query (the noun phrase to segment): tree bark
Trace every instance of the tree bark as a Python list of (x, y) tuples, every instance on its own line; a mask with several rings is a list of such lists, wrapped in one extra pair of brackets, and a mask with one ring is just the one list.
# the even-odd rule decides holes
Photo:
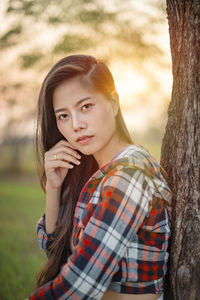
[(168, 266), (168, 276), (166, 276), (167, 284), (165, 288), (165, 295), (164, 299), (177, 300), (200, 300), (200, 0), (167, 0), (167, 12), (168, 16), (172, 62), (173, 82), (172, 97), (168, 111), (168, 120), (165, 133), (162, 144), (161, 155), (161, 164), (167, 172), (169, 177), (169, 181), (173, 194), (172, 205), (173, 209), (172, 218), (172, 234), (170, 242), (170, 258)]

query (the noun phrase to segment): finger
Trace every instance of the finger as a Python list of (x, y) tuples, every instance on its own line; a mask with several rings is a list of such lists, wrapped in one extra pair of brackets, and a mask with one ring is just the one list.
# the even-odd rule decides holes
[(45, 165), (45, 169), (49, 170), (53, 168), (59, 168), (57, 167), (65, 168), (69, 169), (70, 167), (70, 169), (74, 167), (73, 165), (68, 162), (65, 162), (61, 160), (55, 160), (53, 161), (52, 161)]
[(50, 162), (52, 160), (60, 160), (68, 162), (70, 162), (74, 163), (78, 165), (80, 164), (80, 161), (76, 158), (70, 155), (63, 152), (55, 154), (52, 154), (49, 158)]
[(68, 147), (67, 147), (62, 146), (58, 147), (48, 152), (52, 154), (50, 155), (54, 154), (63, 153), (70, 154), (70, 155), (75, 157), (76, 158), (81, 158), (81, 156), (76, 152), (78, 151), (72, 150), (72, 149)]
[(69, 148), (63, 147), (64, 146), (45, 152), (45, 160), (50, 160), (59, 159), (63, 160), (61, 159), (65, 156), (63, 155), (68, 155), (75, 159), (80, 159), (81, 157), (77, 152)]

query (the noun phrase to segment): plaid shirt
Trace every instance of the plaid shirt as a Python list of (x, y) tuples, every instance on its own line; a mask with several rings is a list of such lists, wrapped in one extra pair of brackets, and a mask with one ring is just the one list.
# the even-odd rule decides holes
[[(28, 299), (61, 299), (87, 300), (101, 299), (108, 288), (119, 293), (130, 294), (141, 294), (150, 293), (159, 294), (163, 292), (163, 279), (167, 269), (168, 254), (167, 250), (170, 233), (171, 199), (171, 192), (167, 184), (167, 174), (143, 146), (129, 145), (119, 151), (113, 159), (93, 174), (82, 189), (77, 204), (75, 212), (73, 234), (73, 242), (74, 250), (56, 278), (38, 289)], [(45, 220), (44, 216), (39, 220), (37, 229), (40, 248), (47, 249), (50, 244), (51, 235), (45, 234)]]

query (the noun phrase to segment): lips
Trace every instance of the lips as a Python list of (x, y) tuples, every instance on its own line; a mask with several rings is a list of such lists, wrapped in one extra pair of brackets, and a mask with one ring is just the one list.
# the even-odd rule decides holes
[(86, 140), (94, 136), (83, 136), (81, 137), (80, 137), (75, 141), (79, 142), (83, 140)]
[(89, 143), (90, 143), (94, 136), (83, 136), (77, 139), (77, 143), (82, 146), (87, 145)]

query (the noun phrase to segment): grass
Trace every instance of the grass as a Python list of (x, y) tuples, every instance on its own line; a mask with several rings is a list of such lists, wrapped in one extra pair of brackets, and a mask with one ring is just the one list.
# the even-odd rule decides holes
[(39, 186), (35, 183), (27, 184), (16, 182), (10, 182), (7, 180), (1, 180), (0, 187), (0, 199), (1, 203), (0, 218), (0, 234), (1, 238), (0, 249), (0, 283), (0, 300), (22, 300), (29, 296), (33, 290), (35, 285), (35, 277), (37, 273), (46, 260), (45, 254), (38, 248), (36, 233), (36, 222), (44, 211), (45, 200), (44, 199), (44, 195)]

